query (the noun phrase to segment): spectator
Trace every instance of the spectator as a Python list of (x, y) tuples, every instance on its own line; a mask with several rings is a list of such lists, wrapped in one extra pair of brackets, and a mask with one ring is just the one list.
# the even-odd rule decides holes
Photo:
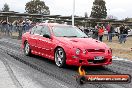
[(111, 28), (110, 23), (108, 23), (108, 25), (106, 27), (107, 32), (108, 32), (107, 36), (107, 40), (109, 40), (110, 32), (110, 26)]
[(8, 24), (6, 20), (5, 19), (2, 23), (2, 27), (5, 34), (6, 35), (8, 31), (7, 32), (8, 28)]
[(22, 35), (22, 30), (23, 32), (22, 28), (23, 30), (23, 22), (24, 21), (20, 20), (18, 22), (18, 30), (19, 34), (18, 39), (21, 39)]
[(28, 32), (31, 27), (32, 21), (31, 22), (28, 18), (27, 23), (27, 30)]
[(97, 24), (94, 29), (93, 32), (93, 36), (92, 37), (97, 40), (98, 40), (98, 35), (99, 25)]
[(103, 42), (102, 41), (104, 33), (104, 29), (102, 25), (98, 30), (98, 33), (99, 41)]
[(123, 31), (123, 42), (125, 43), (127, 38), (129, 27), (127, 26), (125, 26), (125, 29)]
[(119, 30), (120, 30), (120, 37), (119, 39), (120, 45), (123, 41), (123, 32), (125, 28), (124, 25), (122, 25)]
[(11, 22), (8, 22), (8, 35), (10, 35), (11, 37), (12, 33), (12, 27), (13, 27)]
[(87, 36), (89, 32), (90, 31), (86, 28), (84, 28), (84, 32)]
[(22, 25), (22, 29), (25, 34), (26, 31), (26, 22), (27, 21), (23, 20)]
[(111, 24), (110, 26), (109, 37), (109, 42), (112, 42), (112, 38), (115, 32), (114, 28)]
[(18, 21), (16, 20), (12, 23), (13, 27), (13, 29), (16, 33), (18, 30)]
[(104, 30), (105, 28), (103, 24), (102, 24), (101, 23), (101, 28), (102, 26)]

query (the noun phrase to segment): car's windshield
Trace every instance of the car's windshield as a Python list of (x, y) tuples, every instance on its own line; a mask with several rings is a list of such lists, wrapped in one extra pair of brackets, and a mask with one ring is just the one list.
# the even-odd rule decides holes
[(88, 36), (80, 30), (78, 28), (70, 26), (56, 26), (53, 28), (53, 32), (56, 37), (74, 37), (83, 38), (87, 38)]

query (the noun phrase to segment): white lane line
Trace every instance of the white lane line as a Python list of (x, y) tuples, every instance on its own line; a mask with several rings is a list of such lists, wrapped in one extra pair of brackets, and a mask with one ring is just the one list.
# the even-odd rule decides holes
[(115, 57), (115, 55), (112, 60), (121, 61), (131, 62), (132, 64), (132, 61), (124, 58)]

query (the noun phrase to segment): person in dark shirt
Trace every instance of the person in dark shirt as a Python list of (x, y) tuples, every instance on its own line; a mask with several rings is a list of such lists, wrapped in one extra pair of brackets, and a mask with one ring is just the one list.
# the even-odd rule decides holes
[(123, 41), (123, 31), (125, 30), (125, 26), (123, 25), (122, 25), (119, 30), (120, 30), (120, 37), (119, 39), (120, 45)]
[(120, 28), (120, 34), (123, 34), (123, 30), (125, 29), (123, 24)]
[(123, 31), (123, 34), (128, 34), (129, 27), (127, 25)]
[(93, 32), (92, 38), (98, 40), (98, 34), (99, 24), (97, 24), (94, 29)]
[(12, 30), (13, 26), (11, 22), (8, 22), (8, 28), (7, 32), (8, 30), (8, 35), (11, 36), (12, 34)]
[(8, 24), (6, 20), (5, 19), (2, 23), (2, 27), (5, 34), (6, 35), (8, 31)]
[(129, 27), (127, 26), (125, 26), (125, 29), (123, 31), (123, 42), (125, 43), (127, 38)]
[(114, 29), (114, 28), (111, 24), (110, 26), (110, 30), (108, 31), (109, 37), (109, 42), (112, 42), (113, 33), (115, 32)]

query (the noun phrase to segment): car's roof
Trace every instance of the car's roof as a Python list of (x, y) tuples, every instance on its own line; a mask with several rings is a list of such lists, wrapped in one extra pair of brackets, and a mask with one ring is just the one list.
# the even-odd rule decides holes
[(36, 25), (41, 25), (42, 27), (42, 25), (55, 26), (72, 26), (70, 25), (65, 24), (53, 23), (40, 23)]

